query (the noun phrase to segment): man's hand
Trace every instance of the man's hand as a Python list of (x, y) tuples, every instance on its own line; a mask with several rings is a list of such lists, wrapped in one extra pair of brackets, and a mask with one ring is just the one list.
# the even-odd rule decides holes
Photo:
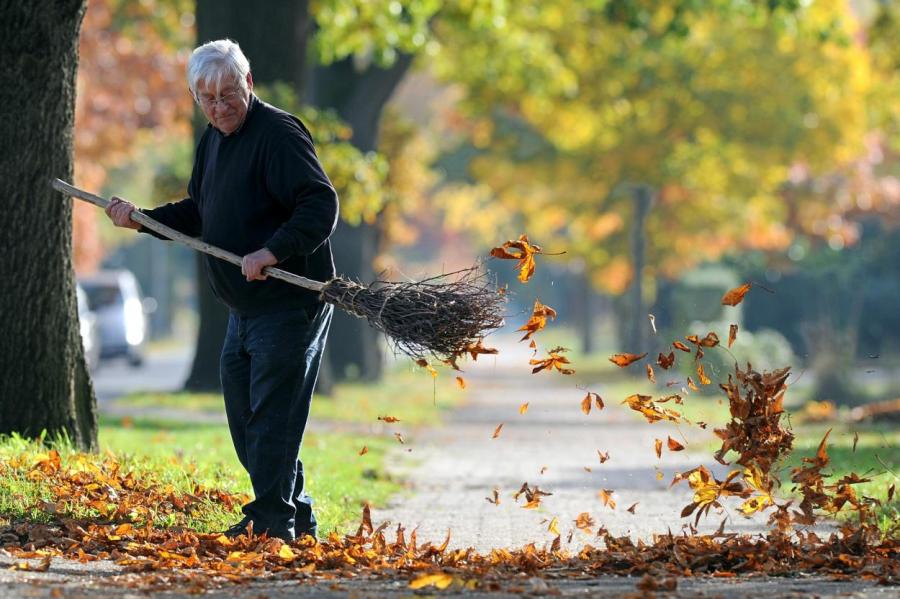
[(246, 277), (247, 281), (267, 279), (267, 275), (262, 273), (263, 267), (276, 265), (278, 261), (271, 251), (265, 248), (259, 250), (243, 257), (241, 266), (242, 274)]
[(141, 226), (140, 224), (131, 220), (131, 213), (136, 210), (136, 206), (128, 201), (113, 195), (108, 206), (106, 207), (105, 212), (115, 226), (138, 230)]

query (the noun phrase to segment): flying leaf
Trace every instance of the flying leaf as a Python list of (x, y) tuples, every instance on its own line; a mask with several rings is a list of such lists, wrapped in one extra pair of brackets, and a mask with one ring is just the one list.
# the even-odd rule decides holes
[(548, 531), (555, 535), (559, 536), (561, 534), (558, 528), (558, 517), (553, 517), (548, 527)]
[(519, 269), (518, 280), (523, 283), (527, 283), (534, 273), (535, 266), (534, 255), (542, 253), (542, 248), (536, 245), (532, 245), (525, 234), (521, 234), (518, 239), (514, 241), (510, 240), (498, 247), (492, 248), (490, 255), (496, 258), (518, 260), (516, 267)]
[(662, 446), (662, 440), (657, 438), (656, 440), (655, 438), (655, 451), (658, 458), (661, 458)]
[(529, 406), (529, 402), (524, 402), (519, 408), (519, 414), (522, 415), (526, 414), (528, 410)]
[(711, 384), (711, 380), (709, 378), (705, 373), (704, 368), (702, 363), (698, 363), (697, 368), (697, 373), (700, 381), (702, 385), (707, 385)]
[(581, 410), (585, 415), (589, 415), (591, 410), (592, 400), (590, 393), (589, 392), (581, 402)]
[(852, 447), (852, 452), (855, 452), (858, 442), (859, 438), (859, 434), (857, 430), (854, 434), (853, 442)]
[(394, 435), (398, 442), (402, 444), (406, 443), (405, 442), (400, 432), (395, 432)]
[(465, 389), (466, 387), (466, 383), (463, 377), (457, 376), (456, 379), (457, 386), (461, 389)]
[(521, 327), (516, 331), (525, 331), (526, 333), (519, 341), (524, 341), (530, 339), (535, 333), (545, 328), (546, 324), (548, 318), (555, 319), (558, 313), (552, 308), (541, 304), (539, 300), (535, 300), (532, 314), (529, 320)]
[(690, 376), (687, 377), (687, 382), (688, 388), (692, 390), (693, 391), (699, 391), (699, 387), (695, 384)]
[(652, 366), (649, 364), (647, 364), (646, 367), (647, 376), (648, 380), (652, 383), (656, 383), (656, 380), (654, 372)]
[(425, 369), (434, 377), (438, 375), (437, 371), (428, 363), (428, 361), (422, 358), (416, 360), (416, 364), (421, 367)]
[(626, 353), (616, 354), (610, 357), (609, 361), (622, 368), (626, 367), (635, 362), (641, 359), (647, 355), (646, 352), (642, 354), (636, 354)]
[(377, 419), (386, 423), (395, 423), (400, 421), (400, 419), (393, 416), (378, 416)]
[(567, 357), (560, 354), (569, 350), (561, 347), (557, 347), (547, 351), (550, 357), (543, 360), (533, 359), (529, 360), (529, 364), (535, 366), (532, 371), (532, 375), (542, 370), (552, 371), (554, 368), (564, 375), (570, 375), (575, 373), (574, 369), (566, 368), (561, 365), (571, 364)]
[(496, 505), (500, 505), (500, 494), (498, 488), (494, 488), (492, 492), (493, 497), (489, 497), (485, 498), (489, 503)]
[(731, 348), (736, 339), (738, 331), (738, 324), (730, 324), (729, 329), (729, 333), (727, 345), (728, 348)]
[(358, 454), (360, 456), (365, 455), (369, 451), (367, 446), (365, 445), (364, 445)]
[(684, 445), (668, 436), (667, 442), (667, 446), (670, 451), (675, 452), (684, 450)]
[(630, 512), (631, 514), (635, 514), (635, 509), (639, 502), (636, 502), (630, 506), (626, 511)]
[(730, 290), (724, 294), (721, 300), (721, 304), (724, 305), (735, 306), (741, 303), (747, 293), (752, 288), (752, 283), (746, 283), (738, 287)]
[(609, 452), (601, 452), (600, 450), (596, 450), (601, 464), (605, 463), (609, 458)]
[(492, 439), (495, 439), (499, 437), (502, 427), (503, 429), (504, 423), (500, 423), (496, 428), (494, 432), (493, 431)]
[(616, 502), (612, 499), (613, 490), (601, 489), (598, 494), (603, 505), (608, 507), (614, 510), (616, 506)]
[(678, 340), (672, 342), (673, 347), (677, 349), (687, 353), (691, 353), (692, 350), (690, 348), (680, 341), (676, 341)]
[(662, 368), (667, 370), (673, 365), (675, 360), (675, 356), (674, 352), (670, 352), (667, 356), (660, 352), (657, 359), (657, 364)]
[(575, 526), (580, 530), (587, 534), (591, 534), (595, 522), (588, 512), (581, 512), (577, 517), (575, 521)]

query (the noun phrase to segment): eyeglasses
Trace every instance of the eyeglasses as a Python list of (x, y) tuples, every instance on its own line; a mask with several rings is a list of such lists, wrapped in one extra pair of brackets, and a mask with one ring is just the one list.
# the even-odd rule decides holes
[(239, 89), (218, 98), (210, 97), (200, 97), (199, 100), (207, 109), (214, 109), (221, 103), (228, 104), (240, 96), (242, 90)]

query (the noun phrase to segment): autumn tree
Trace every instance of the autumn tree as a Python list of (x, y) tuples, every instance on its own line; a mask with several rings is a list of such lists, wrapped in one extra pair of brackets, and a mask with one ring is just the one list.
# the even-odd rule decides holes
[(673, 1), (642, 5), (640, 26), (609, 12), (614, 3), (600, 6), (569, 0), (520, 3), (502, 26), (519, 35), (495, 38), (493, 45), (475, 43), (485, 32), (458, 28), (442, 31), (446, 44), (456, 49), (437, 63), (437, 71), (447, 80), (465, 85), (464, 113), (468, 118), (468, 136), (478, 153), (470, 164), (470, 176), (492, 188), (494, 195), (486, 204), (453, 209), (479, 211), (482, 229), (495, 230), (498, 222), (522, 222), (534, 240), (564, 246), (584, 261), (594, 284), (617, 295), (631, 289), (626, 304), (631, 326), (624, 343), (639, 347), (646, 324), (647, 284), (729, 251), (751, 248), (783, 249), (792, 235), (785, 223), (792, 208), (779, 193), (794, 164), (822, 173), (858, 155), (867, 129), (865, 103), (869, 82), (868, 55), (855, 37), (854, 21), (843, 2), (824, 1), (790, 11), (758, 4), (709, 3), (710, 10), (684, 12), (685, 3)]
[(79, 30), (85, 10), (84, 0), (58, 0), (28, 2), (5, 1), (0, 6), (0, 53), (4, 57), (0, 69), (3, 118), (0, 127), (6, 148), (0, 160), (0, 188), (4, 197), (3, 214), (4, 231), (0, 261), (5, 290), (0, 297), (0, 311), (4, 318), (4, 332), (0, 349), (0, 361), (4, 375), (0, 384), (0, 434), (18, 433), (31, 438), (46, 433), (66, 436), (81, 449), (97, 448), (96, 401), (86, 366), (79, 330), (72, 259), (72, 202), (49, 188), (53, 176), (71, 180)]

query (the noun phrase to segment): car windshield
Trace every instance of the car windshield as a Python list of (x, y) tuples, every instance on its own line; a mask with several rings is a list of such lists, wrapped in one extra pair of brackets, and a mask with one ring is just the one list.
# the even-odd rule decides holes
[(103, 307), (125, 303), (118, 286), (84, 284), (83, 286), (87, 296), (89, 305), (92, 310), (96, 310)]

